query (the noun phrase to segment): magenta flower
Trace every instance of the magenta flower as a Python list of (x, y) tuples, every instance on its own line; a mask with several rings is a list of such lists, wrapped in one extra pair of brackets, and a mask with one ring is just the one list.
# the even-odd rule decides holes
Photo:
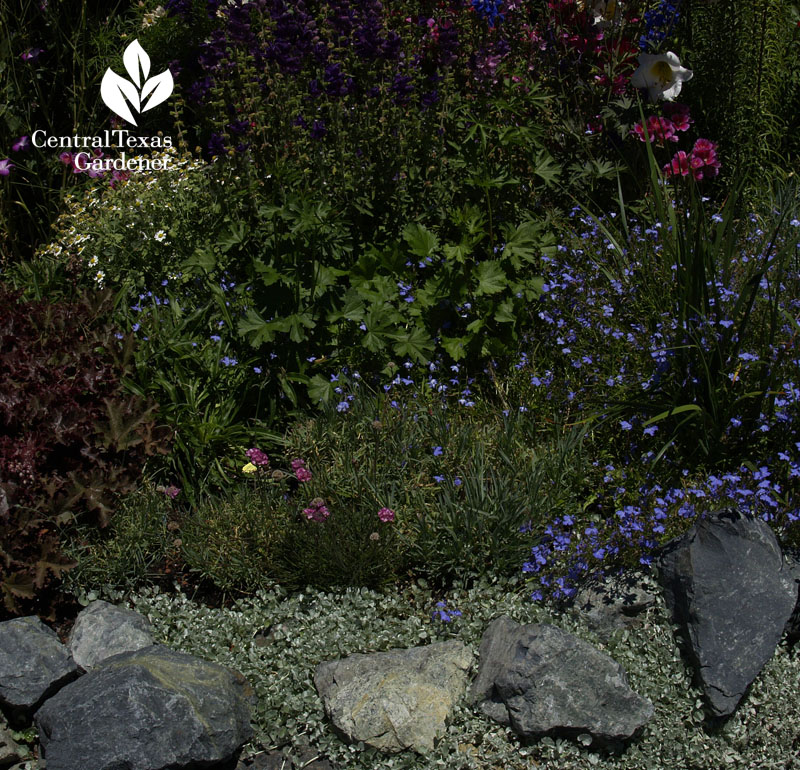
[[(651, 115), (647, 119), (646, 123), (647, 135), (651, 143), (654, 141), (661, 145), (664, 141), (670, 141), (677, 142), (678, 138), (676, 135), (676, 126), (671, 120)], [(640, 141), (645, 141), (645, 131), (642, 124), (638, 123), (630, 130), (638, 137)]]
[(8, 158), (0, 160), (0, 176), (8, 176), (14, 166), (13, 162)]
[(35, 48), (31, 48), (21, 54), (20, 58), (24, 61), (32, 61), (36, 59), (42, 52), (43, 54), (43, 49)]
[(12, 150), (16, 152), (21, 150), (23, 151), (29, 149), (30, 145), (29, 137), (26, 135), (21, 137), (20, 137), (14, 145), (12, 145)]
[(265, 467), (269, 465), (269, 458), (263, 451), (258, 448), (252, 448), (247, 450), (245, 454), (255, 466)]
[(676, 175), (687, 176), (689, 173), (689, 159), (685, 151), (680, 150), (676, 153), (671, 161), (662, 168), (667, 177)]
[(690, 124), (694, 122), (690, 116), (688, 106), (680, 103), (669, 102), (664, 105), (665, 112), (677, 131), (688, 131)]
[(303, 483), (307, 482), (311, 480), (312, 476), (311, 472), (307, 469), (303, 467), (299, 467), (295, 472), (296, 477), (299, 482)]
[(316, 498), (310, 502), (310, 507), (303, 509), (303, 513), (309, 521), (323, 522), (330, 516), (330, 512), (325, 503), (325, 501), (320, 498)]
[(296, 458), (291, 461), (292, 470), (296, 472), (300, 468), (305, 468), (305, 460), (298, 458)]
[(73, 157), (72, 153), (65, 151), (59, 155), (59, 160), (65, 165), (72, 165), (73, 161)]
[(386, 523), (395, 521), (395, 512), (391, 509), (386, 507), (382, 507), (378, 512), (378, 516), (381, 521)]
[(174, 500), (177, 497), (181, 490), (177, 486), (171, 485), (164, 489), (164, 494)]

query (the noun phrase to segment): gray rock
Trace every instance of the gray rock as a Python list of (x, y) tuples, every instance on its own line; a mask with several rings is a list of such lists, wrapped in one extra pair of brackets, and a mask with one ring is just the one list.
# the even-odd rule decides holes
[(181, 770), (185, 768), (209, 768), (229, 762), (235, 767), (235, 753), (251, 736), (250, 713), (256, 699), (253, 690), (241, 674), (216, 664), (157, 645), (133, 652), (124, 653), (107, 659), (96, 668), (63, 689), (40, 708), (34, 716), (48, 770), (86, 770), (88, 757), (93, 770)]
[(573, 611), (586, 620), (589, 626), (602, 634), (609, 634), (615, 630), (633, 627), (640, 623), (642, 614), (655, 603), (655, 596), (642, 586), (643, 575), (636, 573), (609, 578), (604, 582), (593, 582), (582, 587), (575, 598), (573, 605)]
[(567, 632), (547, 624), (520, 625), (505, 615), (492, 621), (485, 632), (481, 644), (479, 673), (470, 690), (469, 701), (478, 704), (487, 716), (510, 726), (523, 738), (536, 738), (549, 735), (571, 737), (588, 734), (595, 745), (605, 745), (629, 739), (637, 734), (654, 713), (652, 704), (629, 688), (625, 672), (618, 663), (586, 642)]
[(694, 666), (711, 715), (715, 717), (726, 717), (733, 713), (753, 681), (773, 654), (796, 604), (797, 586), (774, 535), (766, 523), (729, 508), (697, 521), (684, 536), (667, 545), (659, 561), (660, 576), (667, 604), (688, 638), (688, 654)]
[(98, 600), (93, 602), (80, 612), (67, 640), (67, 647), (76, 663), (85, 670), (89, 670), (108, 657), (125, 652), (132, 652), (154, 644), (148, 619), (138, 613), (128, 609), (115, 606), (102, 600)]
[(78, 668), (54, 632), (37, 617), (29, 616), (0, 623), (0, 705), (13, 726), (29, 725), (32, 714), (41, 703), (79, 675)]
[(787, 559), (790, 572), (798, 588), (798, 596), (792, 613), (784, 628), (784, 632), (790, 645), (795, 645), (800, 638), (800, 550), (794, 549), (784, 552)]
[(453, 640), (419, 647), (369, 654), (355, 654), (343, 659), (322, 663), (316, 669), (314, 681), (327, 713), (337, 730), (350, 742), (360, 741), (386, 752), (397, 752), (409, 748), (421, 753), (432, 750), (436, 739), (443, 733), (447, 721), (456, 703), (465, 691), (467, 675), (473, 658), (471, 651), (461, 642)]

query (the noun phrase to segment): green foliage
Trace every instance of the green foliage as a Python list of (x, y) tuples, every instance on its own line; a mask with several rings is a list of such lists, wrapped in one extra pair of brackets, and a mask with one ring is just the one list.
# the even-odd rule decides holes
[(444, 578), (501, 575), (513, 575), (529, 555), (532, 529), (539, 534), (546, 521), (562, 512), (573, 511), (578, 507), (584, 479), (580, 430), (545, 433), (531, 420), (519, 414), (512, 414), (494, 424), (448, 423), (449, 414), (441, 411), (432, 420), (432, 431), (441, 436), (447, 455), (459, 459), (450, 463), (429, 502), (409, 522), (411, 533), (408, 546), (414, 570), (439, 582)]
[(108, 126), (108, 110), (99, 98), (99, 81), (112, 58), (119, 55), (119, 33), (125, 26), (130, 0), (117, 0), (111, 3), (97, 3), (85, 0), (75, 3), (42, 3), (37, 0), (1, 0), (0, 5), (0, 157), (10, 156), (15, 166), (10, 177), (2, 182), (4, 192), (0, 199), (0, 253), (4, 258), (29, 259), (36, 246), (46, 241), (64, 190), (82, 179), (58, 161), (58, 149), (33, 147), (15, 152), (11, 148), (22, 135), (30, 137), (37, 128), (55, 136), (68, 136), (99, 131)]
[[(128, 319), (139, 335), (136, 369), (124, 381), (126, 388), (136, 395), (156, 401), (160, 407), (160, 419), (174, 431), (174, 442), (170, 455), (150, 464), (150, 471), (168, 484), (177, 483), (192, 500), (204, 490), (218, 489), (230, 484), (236, 475), (238, 456), (251, 445), (271, 446), (281, 439), (266, 427), (273, 421), (276, 405), (265, 391), (269, 382), (267, 374), (254, 378), (253, 365), (259, 360), (254, 357), (240, 360), (216, 332), (234, 323), (224, 304), (210, 299), (207, 285), (199, 293), (171, 290), (167, 285), (156, 295), (139, 295), (136, 314)], [(127, 301), (123, 292), (117, 300)]]
[(102, 530), (78, 522), (66, 529), (63, 536), (64, 552), (75, 562), (75, 566), (65, 577), (65, 588), (74, 594), (104, 586), (118, 590), (129, 590), (168, 579), (179, 561), (174, 522), (178, 516), (177, 506), (161, 491), (149, 484), (145, 484), (120, 501), (108, 526)]
[(73, 303), (24, 302), (4, 284), (0, 284), (0, 420), (4, 428), (0, 441), (0, 510), (2, 521), (2, 591), (6, 612), (17, 612), (30, 607), (32, 600), (47, 611), (55, 581), (72, 565), (59, 550), (59, 529), (77, 516), (85, 517), (102, 527), (108, 525), (116, 496), (134, 488), (146, 458), (165, 450), (167, 432), (158, 426), (154, 405), (124, 393), (119, 383), (130, 363), (132, 338), (119, 343), (105, 317), (109, 296)]
[(175, 281), (183, 263), (212, 269), (222, 262), (225, 244), (219, 242), (236, 216), (237, 205), (243, 194), (229, 194), (221, 188), (236, 182), (229, 169), (219, 169), (219, 174), (209, 173), (204, 163), (174, 149), (162, 153), (160, 157), (170, 162), (167, 170), (137, 173), (127, 180), (118, 180), (113, 188), (104, 180), (95, 180), (78, 194), (66, 195), (63, 210), (55, 223), (55, 236), (37, 251), (37, 257), (46, 263), (64, 264), (87, 286), (125, 286), (129, 294), (154, 288), (168, 277)]
[[(650, 770), (715, 770), (723, 766), (738, 769), (791, 767), (796, 726), (800, 715), (800, 660), (782, 644), (754, 682), (748, 697), (727, 723), (714, 730), (704, 727), (701, 694), (676, 646), (669, 615), (655, 581), (641, 575), (642, 586), (656, 597), (655, 606), (643, 613), (641, 624), (600, 639), (580, 614), (555, 613), (531, 602), (515, 581), (479, 581), (473, 588), (453, 590), (444, 596), (424, 585), (412, 584), (381, 592), (357, 589), (329, 592), (311, 589), (289, 594), (278, 586), (225, 609), (208, 608), (179, 593), (142, 592), (129, 598), (133, 607), (150, 618), (157, 640), (175, 648), (237, 669), (252, 683), (259, 698), (253, 717), (255, 740), (243, 749), (246, 757), (276, 745), (296, 758), (311, 746), (334, 763), (356, 770), (432, 770), (443, 767), (475, 770), (498, 767), (520, 770), (536, 767), (542, 770)], [(508, 729), (463, 703), (456, 705), (446, 735), (427, 756), (406, 752), (390, 756), (363, 746), (346, 744), (331, 729), (312, 681), (317, 664), (349, 655), (428, 644), (442, 633), (430, 617), (437, 601), (444, 598), (464, 613), (445, 629), (478, 654), (482, 635), (491, 620), (504, 613), (519, 623), (549, 623), (575, 634), (609, 654), (625, 669), (631, 689), (652, 701), (656, 712), (639, 739), (619, 753), (590, 750), (570, 738), (547, 738), (524, 744)]]
[[(644, 420), (643, 427), (658, 425), (665, 440), (655, 457), (656, 463), (673, 443), (684, 460), (712, 465), (754, 457), (751, 436), (766, 416), (772, 416), (789, 365), (787, 343), (779, 343), (784, 334), (788, 303), (794, 295), (792, 266), (796, 247), (789, 222), (797, 209), (796, 186), (781, 187), (775, 193), (782, 204), (757, 217), (740, 196), (744, 183), (740, 178), (715, 220), (711, 220), (692, 176), (671, 185), (664, 182), (648, 142), (652, 195), (647, 199), (646, 221), (660, 224), (664, 244), (655, 248), (636, 246), (631, 239), (622, 201), (621, 230), (595, 219), (618, 255), (635, 248), (643, 267), (638, 301), (648, 329), (655, 330), (658, 316), (674, 320), (663, 350), (670, 358), (663, 376), (643, 393), (639, 388), (604, 411), (607, 420), (637, 416)], [(738, 442), (727, 436), (732, 419), (740, 420), (743, 426)], [(623, 281), (628, 259), (622, 258), (615, 278)]]
[(731, 183), (739, 174), (748, 177), (748, 192), (757, 193), (757, 179), (763, 179), (763, 164), (787, 172), (786, 163), (796, 166), (796, 139), (797, 107), (800, 91), (796, 65), (800, 36), (790, 3), (785, 0), (757, 0), (745, 3), (728, 0), (709, 2), (694, 0), (685, 4), (688, 54), (694, 76), (686, 97), (699, 108), (693, 112), (702, 123), (708, 135), (719, 141), (727, 170), (726, 179)]

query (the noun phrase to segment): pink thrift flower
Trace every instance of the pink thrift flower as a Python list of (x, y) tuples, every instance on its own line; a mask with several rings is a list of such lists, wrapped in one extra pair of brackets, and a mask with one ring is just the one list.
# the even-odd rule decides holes
[(323, 522), (330, 516), (330, 512), (324, 502), (321, 498), (317, 498), (311, 501), (310, 507), (302, 509), (304, 514), (308, 520), (312, 520), (318, 522)]
[(265, 467), (269, 465), (269, 458), (263, 451), (257, 448), (251, 448), (245, 452), (246, 455), (255, 466)]
[(164, 489), (164, 494), (172, 499), (174, 499), (177, 497), (181, 490), (174, 485), (170, 485)]
[(300, 468), (305, 468), (305, 460), (298, 458), (296, 458), (291, 461), (292, 470), (296, 472)]
[(395, 519), (395, 512), (389, 508), (383, 507), (378, 511), (378, 515), (379, 519), (383, 522), (393, 522)]
[(311, 480), (312, 476), (311, 472), (307, 469), (303, 467), (298, 467), (295, 472), (296, 477), (299, 482), (303, 483), (307, 482)]
[(8, 157), (4, 159), (0, 160), (0, 176), (8, 176), (11, 172), (14, 165)]

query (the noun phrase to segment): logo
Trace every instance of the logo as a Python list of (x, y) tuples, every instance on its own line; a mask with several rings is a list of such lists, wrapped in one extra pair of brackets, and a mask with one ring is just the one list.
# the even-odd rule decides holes
[(109, 67), (104, 74), (101, 84), (101, 96), (105, 104), (122, 119), (136, 126), (136, 121), (131, 109), (140, 114), (162, 103), (171, 95), (174, 85), (172, 74), (168, 68), (160, 74), (148, 79), (150, 68), (150, 58), (138, 41), (134, 40), (124, 51), (123, 62), (131, 81), (118, 75)]

